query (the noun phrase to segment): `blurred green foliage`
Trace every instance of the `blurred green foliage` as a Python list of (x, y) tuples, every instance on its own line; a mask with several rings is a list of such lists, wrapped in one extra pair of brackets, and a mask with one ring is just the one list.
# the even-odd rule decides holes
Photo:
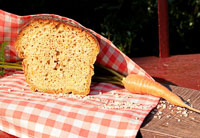
[(170, 0), (169, 3), (169, 29), (170, 35), (169, 33), (170, 39), (170, 49), (171, 54), (181, 54), (196, 53), (200, 53), (199, 41), (200, 29), (200, 0)]
[[(156, 48), (158, 38), (157, 33), (157, 20), (156, 3), (152, 1), (141, 0), (136, 1), (130, 0), (113, 0), (113, 2), (111, 3), (105, 3), (96, 8), (96, 11), (100, 13), (104, 12), (106, 13), (103, 19), (100, 24), (101, 29), (100, 33), (105, 36), (113, 42), (118, 48), (129, 56), (145, 56), (149, 54), (157, 54)], [(155, 46), (154, 48), (151, 46)]]
[[(146, 56), (159, 56), (158, 43), (158, 28), (157, 5), (157, 0), (94, 0), (96, 1), (88, 0), (82, 0), (64, 1), (60, 2), (52, 0), (29, 0), (24, 2), (20, 1), (16, 1), (15, 8), (8, 8), (2, 7), (1, 9), (17, 14), (21, 15), (25, 15), (41, 13), (52, 13), (57, 14), (71, 18), (79, 22), (83, 25), (94, 30), (112, 41), (119, 49), (131, 57)], [(170, 50), (171, 55), (179, 54), (183, 54), (200, 53), (200, 48), (198, 45), (199, 41), (200, 29), (200, 0), (168, 0), (169, 28)], [(9, 0), (7, 1), (0, 1), (0, 5), (10, 5)]]

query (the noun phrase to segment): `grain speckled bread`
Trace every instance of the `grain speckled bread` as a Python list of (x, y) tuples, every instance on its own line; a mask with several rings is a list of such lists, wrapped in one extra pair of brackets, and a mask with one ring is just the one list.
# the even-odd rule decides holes
[(19, 57), (23, 58), (23, 68), (27, 83), (28, 83), (33, 91), (41, 91), (49, 93), (71, 93), (76, 94), (87, 95), (90, 90), (91, 78), (94, 73), (93, 65), (99, 52), (99, 44), (95, 37), (91, 33), (84, 29), (67, 21), (55, 17), (45, 16), (39, 16), (32, 19), (27, 25), (23, 27), (18, 36), (15, 42), (15, 46), (17, 50)]

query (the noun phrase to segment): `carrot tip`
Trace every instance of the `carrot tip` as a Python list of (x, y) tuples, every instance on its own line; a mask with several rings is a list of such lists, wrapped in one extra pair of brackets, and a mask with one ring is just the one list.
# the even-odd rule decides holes
[(199, 110), (187, 105), (186, 108), (188, 108), (190, 110), (200, 114), (200, 110)]

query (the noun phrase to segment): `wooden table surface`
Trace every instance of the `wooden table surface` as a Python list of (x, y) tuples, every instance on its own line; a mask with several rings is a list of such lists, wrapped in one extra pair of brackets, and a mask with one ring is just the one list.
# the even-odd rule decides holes
[[(163, 100), (160, 100), (162, 101), (158, 104), (157, 109), (155, 109), (148, 115), (143, 123), (139, 133), (138, 137), (148, 138), (152, 137), (161, 138), (179, 138), (177, 137), (186, 138), (200, 138), (200, 114), (186, 110), (183, 108), (178, 108), (180, 107), (170, 105), (169, 103)], [(200, 109), (200, 91), (186, 88), (170, 85), (167, 86), (175, 93), (180, 96), (185, 100), (189, 101), (190, 105), (191, 103), (194, 108)]]
[(189, 54), (187, 55), (176, 55), (165, 58), (161, 58), (153, 56), (149, 57), (132, 58), (134, 62), (135, 62), (150, 75), (156, 80), (161, 83), (165, 83), (172, 84), (183, 87), (188, 88), (199, 90), (200, 90), (200, 54)]

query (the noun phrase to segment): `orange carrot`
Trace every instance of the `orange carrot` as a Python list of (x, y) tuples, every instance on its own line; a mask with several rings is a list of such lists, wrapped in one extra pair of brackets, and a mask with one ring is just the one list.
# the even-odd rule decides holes
[(177, 95), (173, 93), (165, 87), (159, 83), (142, 76), (134, 74), (129, 74), (129, 75), (123, 78), (122, 81), (123, 84), (126, 89), (133, 93), (144, 94), (151, 95), (164, 98), (166, 100), (170, 103), (174, 105), (181, 106), (179, 107), (184, 107), (196, 112), (200, 113), (200, 110), (195, 109), (184, 103)]

